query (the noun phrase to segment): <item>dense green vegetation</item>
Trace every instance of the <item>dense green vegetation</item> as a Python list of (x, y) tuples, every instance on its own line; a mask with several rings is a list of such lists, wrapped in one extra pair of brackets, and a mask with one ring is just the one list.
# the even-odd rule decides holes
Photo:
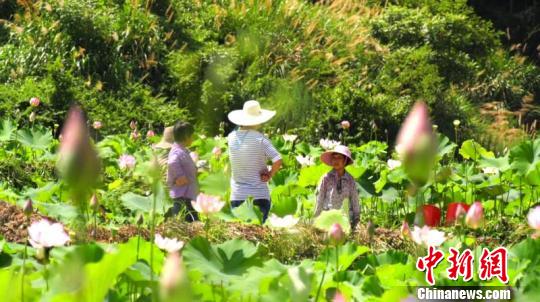
[(458, 118), (465, 124), (465, 137), (482, 128), (483, 122), (477, 115), (477, 106), (487, 101), (502, 101), (510, 108), (519, 108), (524, 96), (533, 96), (540, 84), (540, 76), (537, 68), (509, 55), (498, 41), (501, 33), (494, 30), (489, 22), (478, 17), (464, 1), (399, 1), (399, 5), (374, 1), (334, 1), (330, 4), (294, 0), (284, 1), (190, 1), (186, 0), (132, 1), (54, 1), (20, 2), (9, 0), (1, 3), (3, 20), (0, 32), (0, 114), (27, 124), (29, 98), (39, 96), (45, 104), (38, 113), (38, 120), (49, 125), (59, 124), (71, 102), (80, 102), (93, 120), (105, 122), (103, 133), (116, 133), (133, 119), (143, 128), (159, 128), (182, 116), (197, 122), (212, 135), (218, 132), (219, 124), (231, 108), (238, 108), (246, 99), (255, 98), (280, 112), (275, 122), (281, 128), (295, 128), (318, 139), (317, 131), (334, 136), (338, 133), (336, 124), (345, 119), (352, 121), (352, 132), (360, 139), (393, 137), (402, 118), (416, 99), (424, 99), (431, 107), (440, 132), (452, 134), (451, 120)]

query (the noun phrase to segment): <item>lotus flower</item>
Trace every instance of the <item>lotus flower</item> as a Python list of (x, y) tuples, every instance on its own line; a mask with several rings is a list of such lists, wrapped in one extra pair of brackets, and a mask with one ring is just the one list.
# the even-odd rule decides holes
[(273, 213), (272, 213), (268, 219), (268, 222), (271, 227), (278, 228), (290, 228), (294, 226), (298, 223), (299, 219), (300, 218), (296, 218), (291, 215), (287, 215), (283, 217), (279, 217)]
[(30, 244), (35, 248), (48, 248), (58, 246), (64, 246), (70, 239), (63, 227), (61, 223), (52, 223), (45, 219), (35, 222), (28, 228), (29, 240)]
[(332, 150), (337, 146), (341, 144), (340, 142), (328, 139), (321, 139), (320, 142), (321, 147), (326, 150)]
[(305, 156), (298, 155), (297, 157), (296, 155), (296, 159), (300, 164), (300, 165), (304, 167), (305, 166), (311, 166), (315, 164), (315, 159), (311, 156), (308, 155), (304, 157)]
[(540, 206), (536, 206), (536, 207), (531, 209), (528, 214), (527, 217), (528, 223), (530, 227), (536, 230), (536, 232), (533, 236), (533, 238), (537, 238), (540, 237)]
[(221, 148), (220, 148), (216, 146), (216, 148), (215, 146), (212, 150), (212, 154), (216, 157), (219, 157), (222, 153), (222, 152)]
[(34, 98), (31, 98), (29, 102), (32, 107), (38, 107), (40, 104), (40, 99), (36, 97), (32, 97)]
[(483, 168), (482, 170), (484, 174), (494, 175), (498, 174), (499, 170), (498, 168), (494, 167), (485, 167), (487, 168)]
[(405, 221), (403, 221), (400, 231), (401, 235), (403, 238), (407, 237), (411, 237), (411, 232), (408, 223)]
[(329, 233), (329, 237), (332, 244), (337, 245), (341, 244), (345, 239), (345, 234), (340, 224), (338, 223), (334, 223), (330, 228)]
[(119, 167), (122, 169), (131, 169), (135, 166), (136, 162), (136, 158), (131, 155), (125, 154), (119, 157)]
[(467, 214), (465, 220), (466, 224), (470, 227), (474, 229), (476, 229), (480, 227), (483, 221), (483, 207), (481, 203), (477, 201), (473, 203), (467, 212)]
[(190, 152), (190, 156), (194, 163), (198, 162), (199, 158), (198, 154), (195, 152)]
[(103, 125), (102, 124), (100, 121), (94, 121), (93, 123), (93, 127), (96, 131), (97, 130), (101, 129)]
[(148, 138), (154, 137), (155, 136), (155, 132), (152, 130), (148, 130), (146, 136)]
[(133, 119), (130, 123), (130, 127), (133, 131), (134, 130), (137, 128), (137, 122), (134, 120)]
[(183, 245), (184, 247), (184, 242), (180, 241), (175, 238), (171, 239), (169, 238), (163, 237), (159, 234), (155, 234), (155, 243), (160, 249), (169, 252), (167, 253), (172, 253), (177, 252), (182, 249)]
[(449, 225), (453, 223), (458, 219), (461, 217), (466, 215), (468, 210), (469, 210), (470, 206), (464, 203), (458, 202), (453, 202), (449, 204), (448, 205), (446, 215), (446, 224)]
[(389, 170), (393, 170), (401, 166), (401, 161), (392, 159), (389, 159), (387, 162), (387, 163)]
[(420, 186), (426, 183), (429, 178), (435, 160), (436, 150), (435, 139), (430, 120), (428, 108), (424, 102), (417, 102), (413, 107), (404, 122), (399, 132), (397, 139), (396, 150), (400, 156), (401, 161), (408, 176), (415, 184)]
[(197, 196), (196, 201), (191, 201), (193, 208), (198, 212), (207, 215), (213, 214), (219, 212), (225, 206), (225, 202), (219, 200), (219, 197), (215, 196), (207, 195), (202, 193)]
[[(78, 106), (74, 106), (70, 110), (62, 131), (57, 166), (59, 171), (72, 191), (77, 194), (79, 198), (96, 184), (100, 170), (100, 162), (97, 154), (90, 140), (86, 122), (82, 111)], [(86, 202), (88, 197), (84, 197), (80, 202)]]
[(285, 141), (289, 142), (293, 142), (297, 139), (297, 135), (289, 134), (285, 134), (282, 136)]
[(31, 112), (30, 116), (29, 114), (29, 121), (32, 123), (36, 120), (37, 116), (38, 115), (34, 112)]
[(413, 230), (411, 233), (411, 237), (414, 242), (420, 245), (427, 247), (432, 246), (436, 247), (439, 246), (446, 240), (444, 232), (438, 231), (427, 226), (420, 228), (418, 226), (414, 226)]
[(454, 127), (458, 127), (460, 125), (460, 121), (456, 119), (456, 120), (453, 121), (453, 123)]
[(350, 122), (346, 120), (345, 120), (341, 122), (341, 127), (344, 129), (349, 129), (350, 127)]

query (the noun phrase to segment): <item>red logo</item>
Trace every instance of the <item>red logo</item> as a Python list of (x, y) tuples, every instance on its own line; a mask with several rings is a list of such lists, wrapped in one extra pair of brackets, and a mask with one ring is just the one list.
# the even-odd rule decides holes
[[(481, 257), (479, 263), (478, 275), (480, 280), (490, 280), (495, 277), (505, 284), (509, 282), (507, 268), (507, 251), (505, 247), (500, 247), (490, 252), (487, 248), (483, 248)], [(447, 259), (451, 266), (447, 270), (449, 280), (457, 280), (459, 276), (462, 276), (464, 281), (469, 281), (473, 278), (474, 264), (474, 254), (470, 249), (466, 249), (461, 253), (456, 248), (449, 248), (450, 255)], [(426, 280), (432, 287), (435, 283), (433, 270), (444, 258), (444, 252), (437, 250), (433, 247), (429, 247), (427, 256), (417, 258), (416, 268), (420, 271), (426, 271)]]
[(501, 282), (506, 283), (508, 282), (507, 263), (507, 250), (503, 247), (499, 247), (491, 252), (487, 249), (483, 248), (482, 254), (480, 259), (479, 270), (479, 278), (482, 280), (489, 280), (496, 276)]
[(421, 271), (427, 271), (426, 277), (426, 281), (431, 285), (435, 284), (433, 273), (433, 269), (442, 261), (444, 257), (444, 253), (440, 250), (436, 250), (430, 245), (428, 252), (428, 256), (419, 258), (416, 264), (416, 268)]
[(467, 248), (460, 256), (459, 250), (454, 248), (450, 248), (450, 252), (451, 254), (448, 260), (452, 266), (447, 270), (449, 279), (453, 280), (457, 280), (459, 275), (463, 276), (463, 281), (468, 281), (472, 279), (473, 271), (473, 267), (474, 257), (471, 250)]

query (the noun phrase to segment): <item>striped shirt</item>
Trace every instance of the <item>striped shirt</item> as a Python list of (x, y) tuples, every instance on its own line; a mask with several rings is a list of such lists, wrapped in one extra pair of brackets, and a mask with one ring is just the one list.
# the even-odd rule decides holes
[(270, 141), (260, 132), (253, 130), (237, 130), (232, 132), (228, 135), (229, 157), (232, 172), (231, 183), (231, 200), (244, 200), (251, 196), (254, 199), (266, 199), (270, 200), (270, 195), (267, 183), (261, 181), (261, 172), (268, 171), (267, 164), (268, 160), (275, 162), (281, 159), (279, 152), (274, 147)]

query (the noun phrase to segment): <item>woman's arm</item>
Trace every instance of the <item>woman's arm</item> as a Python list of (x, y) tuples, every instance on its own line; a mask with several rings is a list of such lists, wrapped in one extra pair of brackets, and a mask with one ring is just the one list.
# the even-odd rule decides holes
[(326, 176), (323, 176), (321, 179), (317, 188), (316, 195), (316, 204), (315, 208), (314, 217), (316, 217), (321, 213), (324, 206), (325, 198), (327, 189), (327, 185)]
[(358, 223), (360, 218), (360, 209), (358, 193), (358, 189), (355, 181), (352, 179), (353, 184), (353, 188), (349, 198), (350, 200), (350, 210), (352, 213), (352, 217), (351, 226), (353, 231), (355, 230), (354, 229)]

